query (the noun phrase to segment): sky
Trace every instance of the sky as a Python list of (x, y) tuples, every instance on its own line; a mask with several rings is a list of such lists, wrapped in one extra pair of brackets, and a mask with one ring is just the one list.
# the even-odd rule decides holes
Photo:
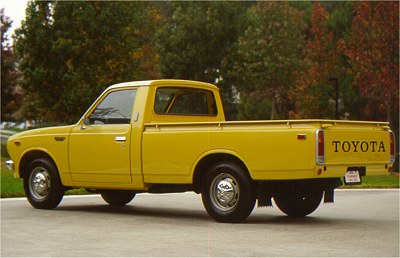
[(0, 8), (4, 8), (5, 10), (4, 12), (6, 16), (11, 17), (9, 18), (13, 21), (12, 26), (8, 31), (7, 33), (9, 41), (11, 42), (12, 40), (11, 36), (15, 30), (21, 26), (21, 22), (25, 17), (25, 11), (27, 4), (28, 0), (0, 0)]

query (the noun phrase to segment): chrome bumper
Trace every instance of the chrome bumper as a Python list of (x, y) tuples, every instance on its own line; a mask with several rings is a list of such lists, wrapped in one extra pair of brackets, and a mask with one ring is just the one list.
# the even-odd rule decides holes
[(14, 162), (12, 160), (9, 160), (5, 161), (5, 162), (7, 169), (13, 171), (14, 169)]

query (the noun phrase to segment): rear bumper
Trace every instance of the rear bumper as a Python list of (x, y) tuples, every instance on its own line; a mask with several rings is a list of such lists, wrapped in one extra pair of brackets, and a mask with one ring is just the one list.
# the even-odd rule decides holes
[(346, 165), (326, 165), (322, 174), (323, 177), (343, 177), (349, 167), (361, 167), (365, 168), (365, 172), (361, 175), (364, 176), (385, 175), (391, 174), (390, 173), (392, 164), (366, 164), (368, 165), (360, 164), (350, 164)]
[(14, 171), (15, 168), (14, 163), (12, 160), (7, 160), (6, 162), (5, 160), (5, 164), (8, 170), (13, 171)]

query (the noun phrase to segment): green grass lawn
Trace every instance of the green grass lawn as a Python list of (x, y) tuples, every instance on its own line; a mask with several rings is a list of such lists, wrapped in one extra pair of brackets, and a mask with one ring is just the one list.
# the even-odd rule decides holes
[[(1, 198), (20, 197), (24, 197), (23, 183), (23, 179), (14, 179), (13, 173), (6, 168), (4, 162), (7, 158), (1, 156)], [(399, 188), (399, 173), (395, 173), (391, 175), (362, 177), (362, 185), (352, 186), (343, 186), (340, 188)], [(88, 192), (83, 189), (74, 189), (66, 192), (67, 195), (88, 194)]]
[[(1, 157), (1, 198), (21, 197), (25, 196), (25, 195), (23, 187), (23, 180), (21, 179), (15, 179), (12, 172), (7, 169), (4, 162), (4, 161), (8, 159), (4, 157)], [(67, 190), (66, 195), (75, 195), (88, 194), (88, 192), (83, 189), (75, 189), (71, 190)]]
[(399, 188), (399, 173), (392, 173), (394, 174), (379, 176), (370, 176), (362, 177), (362, 184), (360, 185), (348, 186), (344, 186), (344, 185), (340, 188), (393, 188)]

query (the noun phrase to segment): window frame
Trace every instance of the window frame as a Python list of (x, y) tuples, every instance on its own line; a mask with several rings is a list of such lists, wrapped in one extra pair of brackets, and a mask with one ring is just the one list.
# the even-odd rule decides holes
[[(213, 91), (201, 88), (192, 87), (172, 86), (166, 87), (158, 87), (155, 89), (155, 93), (153, 109), (154, 114), (161, 116), (174, 116), (195, 117), (217, 117), (219, 112), (214, 92)], [(192, 94), (195, 94), (196, 90), (198, 92), (204, 93), (206, 97), (208, 114), (184, 113), (165, 113), (171, 111), (177, 102), (177, 100), (180, 96)], [(157, 92), (163, 89), (170, 89), (187, 90), (187, 92), (183, 94), (174, 95), (168, 102), (165, 109), (162, 113), (156, 110), (157, 100)], [(189, 91), (193, 91), (192, 93)]]
[[(93, 126), (97, 126), (118, 125), (130, 125), (132, 122), (132, 117), (135, 103), (138, 92), (138, 88), (134, 87), (136, 88), (117, 88), (109, 91), (104, 94), (100, 97), (98, 101), (95, 102), (93, 106), (90, 110), (85, 117), (88, 121), (89, 122), (87, 125)], [(102, 121), (100, 120), (95, 118), (91, 118), (91, 117), (96, 110), (103, 102), (107, 97), (116, 92), (122, 92), (124, 91), (131, 91), (131, 95), (134, 91), (135, 92), (133, 97), (132, 104), (130, 111), (130, 117), (124, 118), (110, 118), (111, 122), (113, 120), (121, 119), (122, 120), (126, 118), (127, 122), (121, 123), (102, 123), (104, 124), (99, 123), (97, 124), (93, 122), (96, 121)], [(108, 118), (104, 119), (107, 120)]]

